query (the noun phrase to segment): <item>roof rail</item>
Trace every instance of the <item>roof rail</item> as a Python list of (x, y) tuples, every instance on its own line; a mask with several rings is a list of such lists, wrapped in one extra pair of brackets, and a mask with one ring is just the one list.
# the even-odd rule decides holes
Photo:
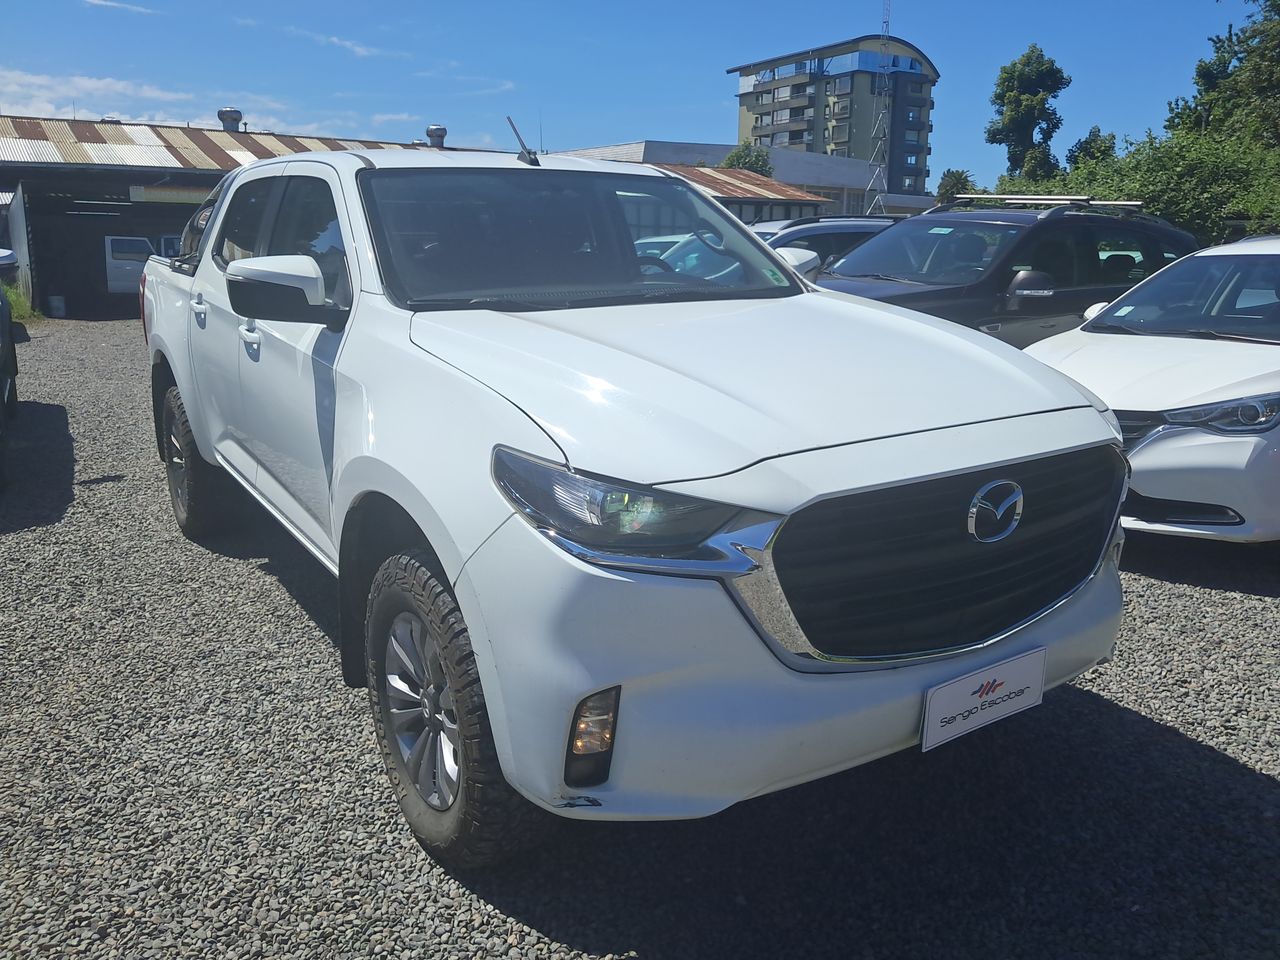
[(897, 214), (847, 214), (843, 215), (818, 215), (799, 218), (789, 221), (784, 229), (788, 229), (793, 227), (823, 222), (855, 220), (885, 220), (889, 221), (903, 219), (903, 215)]
[(936, 205), (924, 213), (937, 213), (959, 208), (971, 208), (976, 202), (993, 202), (1015, 207), (1045, 206), (1049, 208), (1039, 214), (1039, 219), (1071, 213), (1090, 212), (1105, 213), (1172, 226), (1162, 218), (1142, 212), (1143, 201), (1133, 200), (1100, 200), (1087, 195), (974, 194), (958, 194), (953, 202)]

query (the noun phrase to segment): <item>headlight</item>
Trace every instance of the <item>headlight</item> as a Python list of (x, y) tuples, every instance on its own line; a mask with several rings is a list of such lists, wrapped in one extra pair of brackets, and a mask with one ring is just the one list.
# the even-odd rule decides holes
[(644, 557), (699, 558), (704, 542), (741, 511), (737, 507), (678, 495), (620, 481), (571, 472), (564, 468), (499, 446), (493, 456), (493, 478), (504, 495), (531, 524), (591, 550)]
[(1170, 424), (1198, 427), (1222, 433), (1259, 433), (1273, 428), (1280, 420), (1280, 394), (1271, 394), (1187, 408), (1166, 412), (1165, 417)]

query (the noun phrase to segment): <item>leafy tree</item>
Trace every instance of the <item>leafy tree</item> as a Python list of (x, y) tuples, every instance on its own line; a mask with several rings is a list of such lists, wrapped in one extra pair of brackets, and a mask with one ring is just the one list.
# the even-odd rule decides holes
[(721, 164), (721, 168), (748, 170), (770, 178), (773, 174), (773, 167), (766, 149), (761, 146), (754, 146), (747, 140), (743, 140), (741, 144), (730, 152)]
[(1061, 171), (1061, 166), (1057, 159), (1052, 153), (1046, 143), (1037, 143), (1026, 152), (1021, 173), (1023, 177), (1034, 182), (1046, 181), (1058, 175)]
[(969, 171), (958, 169), (948, 168), (941, 173), (936, 190), (937, 199), (941, 203), (954, 201), (958, 194), (968, 194), (977, 193), (978, 189)]
[(1057, 162), (1049, 151), (1049, 143), (1061, 126), (1062, 120), (1052, 102), (1071, 82), (1071, 78), (1036, 44), (1032, 44), (1024, 54), (1000, 69), (991, 99), (996, 115), (986, 128), (986, 142), (1006, 146), (1009, 174), (1023, 175), (1029, 153), (1037, 146), (1044, 148), (1033, 157), (1034, 173), (1039, 176), (1050, 175), (1057, 170)]
[(1099, 126), (1093, 125), (1086, 135), (1069, 148), (1066, 155), (1068, 169), (1074, 169), (1084, 162), (1109, 160), (1116, 158), (1116, 137), (1114, 133), (1103, 134)]
[(1229, 136), (1239, 136), (1274, 147), (1280, 145), (1280, 0), (1251, 0), (1257, 9), (1238, 32), (1230, 24), (1225, 34), (1208, 38), (1213, 48), (1211, 56), (1198, 62), (1194, 74), (1195, 91), (1191, 98), (1178, 98), (1170, 102), (1166, 129), (1172, 132), (1198, 132)]

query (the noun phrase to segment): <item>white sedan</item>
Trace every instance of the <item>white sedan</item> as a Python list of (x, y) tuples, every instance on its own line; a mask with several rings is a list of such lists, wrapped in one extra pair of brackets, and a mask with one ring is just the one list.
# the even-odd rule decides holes
[(1168, 266), (1110, 304), (1091, 307), (1083, 327), (1033, 344), (1026, 352), (1080, 382), (1108, 404), (1120, 420), (1133, 481), (1122, 518), (1127, 529), (1242, 542), (1280, 540), (1280, 346), (1280, 238), (1267, 237), (1202, 250)]

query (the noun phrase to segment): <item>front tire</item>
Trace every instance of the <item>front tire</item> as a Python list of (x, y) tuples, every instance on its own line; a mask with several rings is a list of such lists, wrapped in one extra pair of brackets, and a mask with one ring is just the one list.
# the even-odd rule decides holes
[(369, 596), (366, 620), (366, 647), (368, 688), (379, 748), (400, 809), (421, 846), (438, 862), (456, 869), (479, 868), (510, 857), (532, 845), (545, 814), (510, 788), (500, 768), (469, 634), (456, 601), (429, 570), (427, 555), (417, 550), (389, 558), (376, 573)]

